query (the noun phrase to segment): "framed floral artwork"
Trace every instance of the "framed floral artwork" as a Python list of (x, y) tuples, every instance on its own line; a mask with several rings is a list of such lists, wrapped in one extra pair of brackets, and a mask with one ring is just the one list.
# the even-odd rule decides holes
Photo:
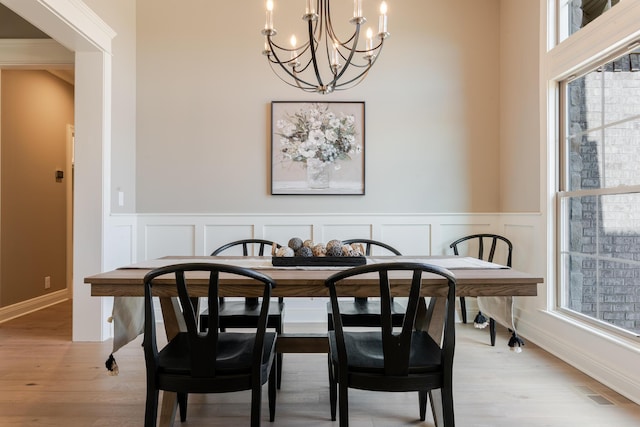
[(271, 195), (365, 195), (365, 153), (364, 149), (365, 135), (365, 114), (364, 102), (295, 102), (273, 101), (271, 105)]

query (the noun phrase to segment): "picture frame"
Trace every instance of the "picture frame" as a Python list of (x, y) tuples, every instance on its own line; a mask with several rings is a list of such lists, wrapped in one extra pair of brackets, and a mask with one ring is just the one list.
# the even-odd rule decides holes
[(289, 101), (271, 101), (271, 195), (365, 195), (365, 103), (361, 101), (353, 102), (340, 101), (323, 102)]

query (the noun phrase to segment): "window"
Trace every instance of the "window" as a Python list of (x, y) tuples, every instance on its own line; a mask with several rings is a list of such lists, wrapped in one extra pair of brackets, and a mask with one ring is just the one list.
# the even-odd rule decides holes
[(560, 42), (587, 25), (612, 7), (618, 4), (620, 0), (558, 0), (559, 7), (560, 25)]
[(560, 274), (561, 290), (559, 299), (561, 308), (608, 326), (637, 335), (640, 334), (640, 50), (627, 50), (622, 55), (578, 77), (560, 83), (563, 109), (563, 130), (559, 198)]

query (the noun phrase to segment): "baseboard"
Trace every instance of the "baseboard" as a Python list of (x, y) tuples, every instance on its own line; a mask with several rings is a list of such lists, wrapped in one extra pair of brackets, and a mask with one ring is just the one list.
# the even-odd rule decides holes
[(0, 323), (25, 315), (44, 308), (64, 301), (70, 298), (70, 293), (68, 289), (57, 291), (25, 301), (21, 302), (5, 307), (0, 308)]

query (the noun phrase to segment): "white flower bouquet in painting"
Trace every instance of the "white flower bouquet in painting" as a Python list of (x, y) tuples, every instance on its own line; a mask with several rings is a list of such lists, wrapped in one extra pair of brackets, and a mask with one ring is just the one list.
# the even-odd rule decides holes
[(309, 104), (292, 114), (286, 114), (276, 122), (277, 131), (273, 133), (279, 137), (279, 147), (283, 160), (303, 163), (307, 170), (307, 181), (310, 188), (320, 189), (330, 187), (330, 168), (340, 169), (340, 161), (347, 161), (362, 151), (362, 147), (357, 141), (357, 134), (354, 114), (337, 114), (330, 110), (329, 104)]

